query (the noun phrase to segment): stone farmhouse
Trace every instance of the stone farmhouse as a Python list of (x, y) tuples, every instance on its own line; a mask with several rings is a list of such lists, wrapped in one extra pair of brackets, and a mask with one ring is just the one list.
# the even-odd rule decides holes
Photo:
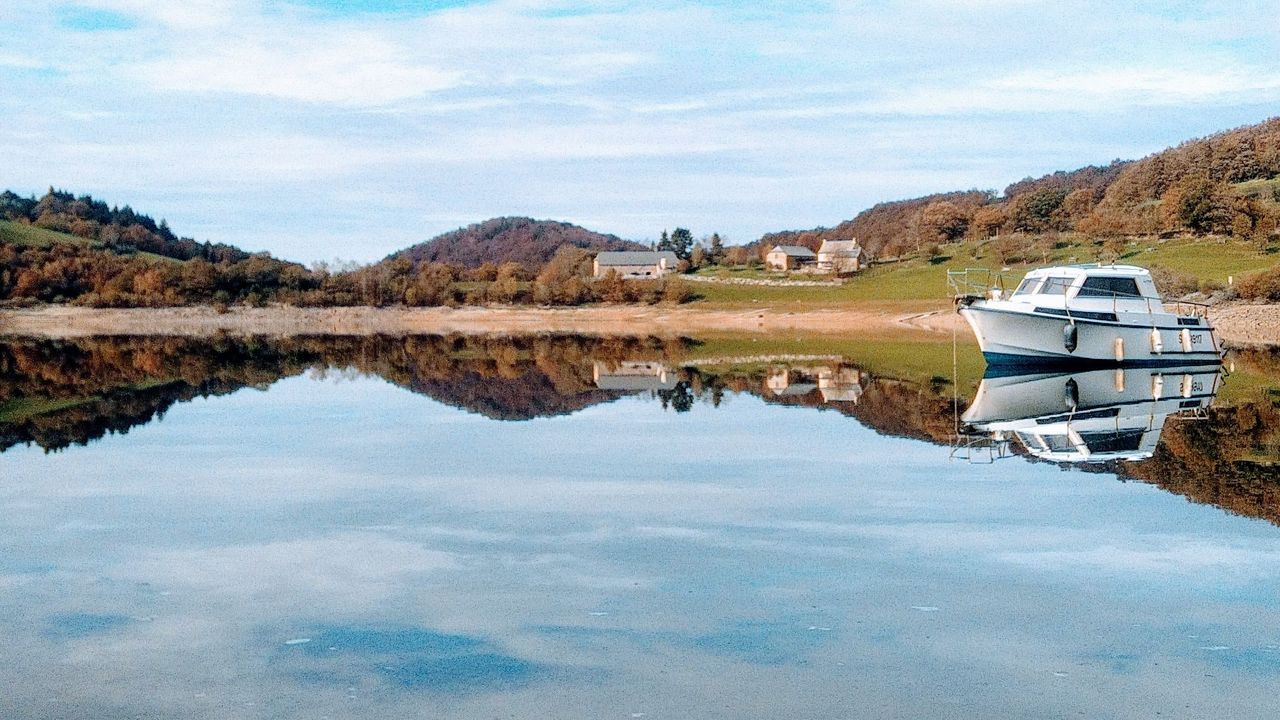
[(624, 279), (655, 279), (663, 277), (667, 273), (676, 271), (678, 259), (673, 251), (623, 251), (621, 252), (599, 252), (594, 260), (593, 271), (595, 279), (603, 278), (611, 269)]
[(779, 245), (772, 248), (766, 255), (765, 262), (768, 269), (783, 271), (795, 271), (816, 263), (817, 257), (813, 251), (802, 246), (786, 245)]
[(860, 271), (862, 250), (856, 239), (847, 241), (831, 240), (824, 240), (817, 253), (816, 264), (818, 271), (838, 274), (848, 274)]
[(678, 383), (678, 375), (663, 363), (650, 361), (624, 361), (617, 363), (610, 363), (593, 360), (593, 379), (597, 387), (603, 390), (621, 391), (668, 390), (674, 389)]

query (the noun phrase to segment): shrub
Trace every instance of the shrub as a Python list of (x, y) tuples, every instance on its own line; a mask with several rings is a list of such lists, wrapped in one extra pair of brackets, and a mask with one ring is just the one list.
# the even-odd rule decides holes
[(1200, 292), (1205, 295), (1209, 295), (1226, 289), (1227, 285), (1223, 282), (1218, 280), (1202, 280), (1199, 286)]
[(1271, 268), (1248, 275), (1241, 279), (1236, 286), (1239, 296), (1245, 299), (1256, 299), (1276, 301), (1280, 299), (1280, 264)]
[(634, 280), (628, 282), (626, 288), (626, 301), (644, 304), (655, 304), (661, 301), (664, 289), (662, 280)]
[(664, 282), (663, 292), (662, 293), (663, 301), (674, 304), (679, 304), (687, 302), (692, 298), (692, 292), (686, 282), (677, 278), (667, 278)]
[(1157, 265), (1150, 268), (1153, 281), (1162, 296), (1173, 298), (1180, 297), (1193, 293), (1200, 289), (1200, 281), (1193, 275)]

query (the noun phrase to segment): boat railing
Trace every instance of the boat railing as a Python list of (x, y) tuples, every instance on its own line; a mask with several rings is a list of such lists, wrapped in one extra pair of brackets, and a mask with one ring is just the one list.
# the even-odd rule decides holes
[(992, 433), (981, 433), (961, 431), (952, 437), (952, 447), (948, 457), (952, 460), (972, 464), (990, 464), (1014, 455), (1008, 439)]
[[(1093, 292), (1088, 295), (1081, 295), (1079, 289), (1072, 299), (1076, 300), (1087, 299), (1103, 299), (1110, 297), (1112, 304), (1112, 313), (1120, 312), (1120, 302), (1142, 300), (1147, 314), (1153, 315), (1157, 306), (1165, 313), (1183, 317), (1195, 317), (1207, 320), (1210, 305), (1186, 300), (1174, 300), (1168, 301), (1143, 295), (1119, 292)], [(1070, 302), (1065, 308), (1070, 312)]]
[[(1111, 299), (1113, 314), (1121, 311), (1121, 301), (1142, 301), (1147, 315), (1154, 315), (1158, 311), (1182, 317), (1195, 317), (1207, 321), (1211, 306), (1205, 303), (1183, 300), (1164, 300), (1158, 297), (1112, 291), (1108, 292), (1093, 290), (1087, 295), (1082, 295), (1079, 290), (1064, 303), (1067, 316), (1071, 318), (1072, 300), (1100, 300)], [(987, 268), (967, 268), (958, 270), (947, 270), (947, 281), (954, 300), (962, 305), (976, 298), (993, 299), (1003, 299), (1009, 296), (1004, 279), (1004, 272)], [(1122, 308), (1129, 311), (1133, 308)]]
[(1005, 286), (1003, 272), (985, 268), (966, 268), (959, 270), (947, 270), (947, 280), (953, 299), (970, 298), (978, 297), (989, 298), (993, 296), (994, 291), (998, 291), (1001, 298), (1005, 295)]

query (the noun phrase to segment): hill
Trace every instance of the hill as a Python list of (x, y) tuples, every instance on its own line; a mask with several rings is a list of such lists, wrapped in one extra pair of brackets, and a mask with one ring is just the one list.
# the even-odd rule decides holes
[[(249, 258), (251, 254), (233, 245), (204, 243), (175, 235), (162, 218), (158, 223), (148, 215), (138, 213), (127, 205), (121, 207), (111, 206), (88, 195), (77, 196), (51, 187), (42, 198), (25, 198), (7, 190), (0, 192), (0, 219), (31, 226), (35, 229), (52, 231), (93, 243), (94, 248), (125, 254), (143, 252), (178, 260), (203, 259), (212, 262), (236, 262)], [(44, 247), (59, 238), (51, 234), (32, 233), (26, 233), (27, 238), (36, 238), (35, 245)], [(24, 234), (16, 229), (10, 235), (16, 236)]]
[(922, 213), (931, 206), (945, 204), (955, 209), (957, 215), (970, 215), (993, 200), (992, 192), (971, 190), (933, 194), (917, 198), (879, 203), (832, 228), (819, 228), (803, 231), (785, 231), (763, 235), (759, 242), (768, 248), (778, 244), (802, 245), (816, 251), (824, 240), (845, 240), (856, 239), (871, 257), (879, 257), (888, 254), (896, 255), (915, 248), (918, 243), (917, 229)]
[[(8, 243), (17, 246), (45, 249), (61, 246), (80, 248), (86, 250), (106, 250), (106, 246), (96, 245), (97, 241), (10, 220), (0, 220), (0, 243)], [(142, 251), (138, 251), (136, 255), (153, 261), (170, 262), (179, 262), (172, 258)]]
[(611, 235), (594, 232), (569, 223), (520, 217), (501, 217), (474, 224), (441, 235), (388, 256), (388, 261), (404, 258), (411, 260), (415, 266), (426, 263), (445, 263), (467, 267), (478, 267), (487, 263), (516, 262), (530, 268), (538, 268), (548, 262), (561, 245), (570, 245), (593, 251), (647, 250), (646, 246)]
[(765, 234), (758, 245), (798, 244), (816, 248), (825, 239), (858, 239), (871, 257), (899, 256), (967, 238), (978, 240), (1011, 235), (1026, 242), (1063, 232), (1076, 232), (1093, 237), (1204, 235), (1231, 236), (1263, 245), (1275, 234), (1280, 215), (1280, 117), (1189, 141), (1135, 161), (1121, 161), (1012, 182), (1002, 193), (977, 190), (947, 192), (877, 204), (835, 227)]

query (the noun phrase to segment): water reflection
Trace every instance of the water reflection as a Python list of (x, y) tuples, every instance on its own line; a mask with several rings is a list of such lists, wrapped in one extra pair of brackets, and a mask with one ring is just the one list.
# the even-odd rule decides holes
[(896, 364), (837, 353), (743, 353), (740, 346), (686, 338), (559, 336), (484, 337), (459, 335), (398, 338), (313, 337), (286, 339), (93, 338), (70, 341), (12, 340), (0, 343), (0, 452), (29, 443), (54, 452), (159, 420), (176, 404), (258, 388), (301, 374), (373, 376), (435, 401), (495, 420), (518, 421), (567, 415), (626, 397), (648, 398), (681, 415), (697, 405), (717, 407), (729, 396), (752, 395), (769, 404), (833, 411), (884, 434), (961, 447), (965, 457), (1023, 455), (1150, 482), (1200, 501), (1280, 522), (1280, 499), (1271, 483), (1280, 449), (1280, 352), (1239, 352), (1227, 387), (1236, 387), (1229, 401), (1213, 400), (1225, 381), (1218, 371), (1204, 368), (1103, 370), (1077, 373), (985, 377), (973, 385), (948, 382), (953, 369), (944, 364), (903, 378)]
[[(0, 631), (1, 717), (365, 718), (370, 717), (1044, 717), (1047, 703), (1063, 717), (1270, 717), (1280, 665), (1280, 530), (1182, 497), (1276, 522), (1280, 355), (1246, 354), (1196, 421), (1168, 420), (1152, 455), (1145, 460), (1059, 465), (1028, 458), (974, 468), (948, 459), (958, 417), (981, 401), (978, 379), (951, 384), (948, 346), (936, 366), (901, 361), (929, 348), (833, 347), (831, 342), (756, 349), (751, 341), (590, 337), (420, 338), (256, 340), (112, 339), (0, 343)], [(1057, 378), (1057, 413), (1100, 405), (1091, 387)], [(1183, 381), (1164, 377), (1162, 395), (1183, 393)], [(1124, 393), (1152, 388), (1151, 376), (1125, 385)]]
[(1192, 366), (1184, 368), (1120, 368), (1069, 373), (988, 374), (981, 382), (973, 402), (961, 417), (969, 432), (989, 433), (995, 444), (1015, 440), (1027, 452), (1036, 457), (1060, 463), (1098, 463), (1122, 460), (1140, 460), (1153, 457), (1167, 420), (1175, 414), (1185, 414), (1208, 407), (1219, 389), (1222, 374), (1218, 367)]

